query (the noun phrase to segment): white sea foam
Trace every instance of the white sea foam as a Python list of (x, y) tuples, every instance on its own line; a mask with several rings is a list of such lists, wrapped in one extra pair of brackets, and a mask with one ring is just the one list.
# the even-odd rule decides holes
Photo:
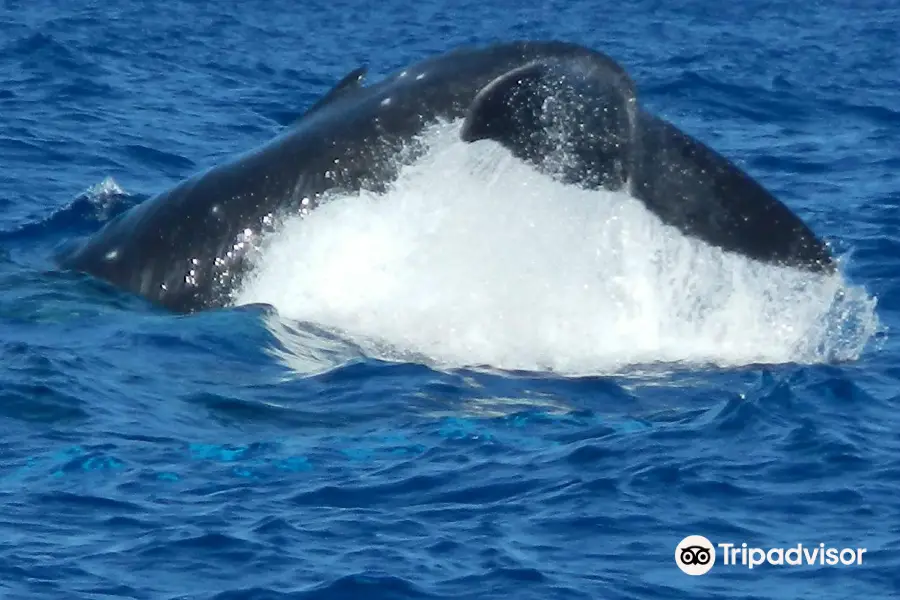
[[(444, 367), (483, 365), (506, 369), (550, 370), (566, 374), (600, 374), (620, 371), (630, 365), (670, 361), (724, 365), (855, 360), (878, 327), (874, 299), (839, 276), (821, 276), (764, 265), (707, 246), (664, 225), (638, 201), (624, 194), (587, 191), (555, 182), (518, 161), (497, 144), (487, 141), (467, 145), (457, 140), (457, 125), (444, 125), (427, 133), (430, 152), (403, 172), (393, 188), (383, 196), (366, 193), (337, 198), (305, 217), (287, 221), (283, 230), (266, 241), (256, 269), (236, 296), (237, 303), (263, 302), (276, 306), (280, 319), (306, 321), (336, 332), (369, 355), (390, 359), (410, 357)], [(298, 345), (286, 328), (272, 324), (286, 346)]]

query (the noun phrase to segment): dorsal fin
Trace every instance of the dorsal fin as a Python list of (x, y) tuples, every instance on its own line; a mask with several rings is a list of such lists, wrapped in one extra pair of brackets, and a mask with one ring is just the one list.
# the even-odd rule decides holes
[(305, 117), (313, 113), (348, 93), (360, 88), (362, 81), (367, 73), (367, 67), (359, 67), (351, 72), (343, 78), (328, 92), (308, 109), (301, 118)]

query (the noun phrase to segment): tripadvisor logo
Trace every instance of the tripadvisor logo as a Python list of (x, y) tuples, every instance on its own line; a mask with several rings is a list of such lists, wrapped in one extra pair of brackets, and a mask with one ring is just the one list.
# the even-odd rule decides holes
[(842, 548), (828, 547), (823, 543), (813, 546), (805, 546), (801, 544), (785, 548), (781, 547), (766, 549), (749, 546), (745, 543), (738, 545), (731, 543), (719, 543), (715, 545), (703, 536), (691, 535), (680, 541), (675, 550), (675, 562), (684, 573), (694, 576), (706, 574), (716, 564), (717, 548), (721, 557), (721, 564), (728, 566), (740, 565), (752, 569), (763, 564), (796, 566), (805, 565), (835, 566), (839, 564), (846, 565), (861, 565), (866, 548)]
[(716, 561), (716, 550), (712, 543), (705, 536), (691, 535), (681, 540), (675, 551), (675, 561), (679, 568), (685, 573), (693, 576), (704, 575), (712, 568)]

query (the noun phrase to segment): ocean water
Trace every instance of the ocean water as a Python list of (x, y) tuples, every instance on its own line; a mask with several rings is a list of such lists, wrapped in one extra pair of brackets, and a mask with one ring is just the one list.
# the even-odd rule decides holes
[[(900, 347), (892, 333), (900, 323), (900, 186), (900, 9), (886, 0), (589, 3), (582, 0), (534, 2), (189, 2), (1, 1), (0, 12), (0, 598), (188, 599), (441, 598), (894, 598), (900, 590)], [(182, 317), (53, 265), (53, 249), (189, 175), (269, 140), (350, 70), (367, 64), (370, 81), (431, 54), (469, 43), (550, 38), (581, 43), (612, 55), (635, 77), (642, 103), (746, 168), (830, 242), (842, 262), (839, 277), (824, 278), (751, 263), (682, 237), (623, 194), (586, 192), (541, 177), (489, 142), (461, 145), (453, 123), (434, 126), (423, 137), (430, 150), (386, 194), (342, 196), (266, 241), (257, 267), (229, 308)], [(866, 548), (860, 565), (726, 565), (721, 545), (709, 574), (689, 577), (675, 565), (676, 546), (689, 534), (741, 548)]]

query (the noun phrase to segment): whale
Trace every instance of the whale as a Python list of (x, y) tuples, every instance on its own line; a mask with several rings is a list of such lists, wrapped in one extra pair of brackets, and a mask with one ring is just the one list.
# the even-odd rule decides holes
[(837, 264), (828, 247), (801, 218), (735, 163), (640, 105), (636, 84), (622, 66), (602, 52), (566, 41), (511, 41), (460, 48), (426, 58), (367, 85), (367, 67), (354, 69), (267, 143), (202, 171), (121, 213), (90, 235), (69, 241), (56, 253), (58, 266), (97, 278), (173, 312), (186, 313), (228, 306), (243, 278), (253, 269), (252, 249), (287, 217), (307, 214), (338, 194), (388, 191), (402, 169), (426, 152), (420, 137), (427, 127), (440, 122), (459, 122), (459, 140), (469, 144), (500, 144), (517, 159), (562, 182), (590, 189), (623, 190), (644, 204), (660, 221), (703, 243), (763, 263), (823, 274), (834, 273)]

